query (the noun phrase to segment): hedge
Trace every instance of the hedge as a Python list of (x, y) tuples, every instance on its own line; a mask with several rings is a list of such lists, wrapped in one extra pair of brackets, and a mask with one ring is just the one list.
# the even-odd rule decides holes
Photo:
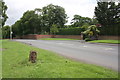
[(100, 30), (100, 35), (117, 35), (115, 36), (120, 35), (120, 31), (118, 27), (119, 26), (111, 27), (103, 27), (105, 26), (97, 28)]
[[(85, 30), (85, 29), (81, 27), (76, 27), (72, 28), (63, 28), (59, 29), (59, 32), (55, 34), (60, 35), (81, 35), (79, 34)], [(120, 31), (118, 26), (117, 26), (112, 27), (114, 26), (110, 27), (101, 26), (103, 27), (98, 27), (98, 31), (99, 29), (100, 31), (99, 35), (117, 35), (115, 36), (120, 35)]]
[(80, 35), (82, 31), (83, 32), (84, 31), (83, 28), (79, 27), (74, 27), (76, 28), (62, 28), (58, 30), (60, 31), (56, 34), (59, 35)]

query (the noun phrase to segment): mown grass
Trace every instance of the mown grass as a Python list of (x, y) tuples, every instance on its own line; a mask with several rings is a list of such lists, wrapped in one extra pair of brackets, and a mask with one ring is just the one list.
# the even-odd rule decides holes
[[(111, 70), (98, 66), (91, 64), (86, 64), (81, 62), (77, 62), (69, 59), (67, 59), (62, 56), (60, 56), (50, 51), (45, 50), (37, 48), (24, 44), (17, 42), (5, 40), (4, 42), (3, 40), (3, 45), (2, 62), (2, 68), (3, 72), (2, 74), (3, 78), (117, 78), (118, 76), (117, 72)], [(29, 52), (30, 50), (34, 50), (38, 52), (38, 56), (37, 63), (32, 63), (28, 62), (28, 58)]]
[(92, 40), (94, 41), (90, 41), (88, 42), (99, 43), (109, 43), (116, 44), (120, 44), (120, 40)]
[(75, 39), (65, 38), (42, 38), (39, 40), (77, 40), (79, 39)]

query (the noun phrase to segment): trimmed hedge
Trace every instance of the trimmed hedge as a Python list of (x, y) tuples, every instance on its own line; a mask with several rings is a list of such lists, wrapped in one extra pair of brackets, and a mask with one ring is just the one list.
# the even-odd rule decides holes
[[(81, 27), (76, 27), (72, 28), (63, 28), (59, 29), (59, 32), (55, 34), (60, 35), (80, 35), (81, 32), (85, 31), (85, 29)], [(117, 35), (115, 36), (120, 35), (120, 31), (117, 25), (117, 28), (116, 26), (114, 27), (107, 27), (101, 26), (103, 27), (98, 27), (98, 31), (99, 29), (100, 31), (99, 35)]]
[(120, 31), (118, 27), (116, 26), (114, 27), (101, 27), (97, 28), (100, 30), (100, 35), (117, 35), (115, 36), (120, 35)]
[(62, 28), (58, 30), (60, 31), (56, 34), (59, 35), (80, 35), (82, 31), (83, 33), (84, 29), (80, 27), (76, 27), (74, 28)]

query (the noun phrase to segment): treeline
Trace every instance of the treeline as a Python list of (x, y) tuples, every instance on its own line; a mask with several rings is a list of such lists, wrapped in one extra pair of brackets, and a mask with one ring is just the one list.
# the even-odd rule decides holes
[(26, 11), (23, 15), (21, 19), (14, 23), (16, 24), (12, 25), (13, 34), (16, 36), (17, 34), (17, 36), (21, 36), (29, 34), (51, 34), (55, 32), (52, 30), (55, 30), (51, 28), (53, 28), (57, 29), (58, 28), (63, 28), (65, 23), (67, 22), (67, 14), (65, 12), (64, 8), (63, 8), (60, 6), (55, 5), (51, 4), (48, 4), (50, 5), (44, 7), (41, 9), (38, 8), (34, 10)]
[[(41, 9), (38, 8), (34, 10), (26, 11), (23, 15), (21, 19), (16, 22), (12, 26), (13, 35), (14, 37), (19, 36), (21, 36), (29, 34), (60, 34), (58, 33), (62, 30), (60, 29), (71, 28), (80, 27), (84, 25), (93, 25), (98, 23), (98, 21), (94, 18), (83, 17), (79, 15), (74, 15), (74, 17), (71, 22), (71, 25), (66, 25), (64, 24), (68, 22), (67, 21), (68, 18), (64, 8), (60, 6), (51, 4), (48, 4), (50, 5), (44, 7)], [(69, 33), (71, 33), (70, 31)]]
[[(93, 29), (92, 28), (88, 26), (92, 25), (96, 25), (97, 27), (100, 31), (99, 35), (120, 35), (120, 32), (118, 28), (119, 28), (120, 24), (120, 3), (110, 2), (99, 2), (96, 4), (98, 4), (96, 8), (95, 6), (95, 12), (94, 10), (95, 16), (93, 18), (85, 17), (83, 17), (79, 15), (74, 15), (74, 17), (71, 21), (71, 24), (69, 25), (64, 25), (68, 22), (67, 21), (68, 18), (64, 8), (60, 6), (56, 5), (50, 4), (46, 6), (41, 9), (38, 8), (34, 10), (30, 10), (26, 11), (20, 19), (21, 20), (16, 21), (11, 27), (12, 27), (13, 34), (11, 34), (15, 37), (19, 36), (19, 37), (24, 35), (31, 34), (50, 34), (67, 35), (79, 35), (83, 32), (85, 32), (89, 28)], [(8, 26), (4, 26), (2, 29), (4, 36), (3, 35), (4, 39), (6, 34), (8, 36), (9, 31), (10, 33)]]

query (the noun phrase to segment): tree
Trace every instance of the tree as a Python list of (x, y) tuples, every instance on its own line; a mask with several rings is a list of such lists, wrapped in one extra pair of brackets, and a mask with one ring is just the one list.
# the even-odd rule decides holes
[(56, 24), (53, 24), (51, 28), (50, 27), (50, 32), (51, 34), (55, 34), (55, 33), (59, 32), (59, 31)]
[[(19, 20), (13, 25), (12, 26), (14, 34), (19, 35), (17, 36), (21, 36), (29, 34), (46, 34), (46, 33), (50, 34), (50, 31), (54, 29), (57, 30), (55, 29), (64, 27), (65, 22), (66, 24), (67, 14), (66, 16), (65, 12), (64, 8), (63, 8), (59, 6), (50, 4), (51, 5), (46, 6), (41, 9), (39, 8), (34, 9), (36, 10), (26, 11), (20, 19), (21, 20)], [(51, 32), (55, 33), (54, 31)], [(56, 28), (55, 27), (56, 25)]]
[(79, 15), (74, 15), (74, 19), (73, 17), (71, 24), (73, 27), (80, 27), (87, 24), (90, 25), (92, 24), (92, 19), (87, 17), (83, 17)]
[(6, 6), (4, 1), (2, 0), (0, 0), (0, 23), (2, 23), (2, 26), (1, 24), (0, 27), (3, 26), (4, 26), (5, 23), (8, 17), (6, 13), (6, 11), (8, 7)]
[(67, 22), (66, 18), (67, 20), (67, 14), (66, 16), (64, 8), (61, 7), (57, 5), (49, 4), (49, 5), (42, 8), (43, 22), (44, 27), (47, 27), (45, 28), (47, 33), (48, 31), (50, 34), (50, 29), (54, 23), (55, 24), (59, 27), (57, 28), (61, 28), (65, 26), (63, 25)]
[(92, 21), (92, 23), (90, 24), (94, 25), (98, 25), (99, 23), (97, 19), (96, 20), (96, 16), (93, 16)]
[(21, 36), (29, 34), (37, 34), (40, 30), (40, 28), (38, 27), (40, 27), (38, 18), (38, 14), (36, 14), (34, 10), (30, 10), (32, 11), (27, 11), (23, 14), (22, 18), (19, 18), (21, 19), (16, 22), (14, 23), (16, 24), (12, 25), (14, 34), (19, 35), (17, 36)]
[(38, 15), (34, 13), (36, 12), (33, 10), (29, 11), (28, 11), (24, 13), (22, 18), (21, 18), (23, 25), (22, 25), (24, 28), (24, 34), (37, 34), (37, 30), (39, 29), (37, 29), (39, 25), (38, 24)]
[(10, 38), (10, 26), (5, 26), (3, 27), (2, 28), (2, 38), (6, 39), (9, 38)]
[(22, 25), (23, 25), (22, 21), (20, 20), (19, 20), (15, 22), (16, 23), (12, 25), (13, 36), (15, 37), (18, 36), (23, 36), (24, 34), (24, 29)]
[(96, 18), (102, 26), (114, 26), (118, 24), (120, 25), (120, 3), (116, 4), (114, 3), (116, 2), (100, 2), (96, 3), (98, 4), (96, 8), (95, 6), (95, 13), (94, 11)]

